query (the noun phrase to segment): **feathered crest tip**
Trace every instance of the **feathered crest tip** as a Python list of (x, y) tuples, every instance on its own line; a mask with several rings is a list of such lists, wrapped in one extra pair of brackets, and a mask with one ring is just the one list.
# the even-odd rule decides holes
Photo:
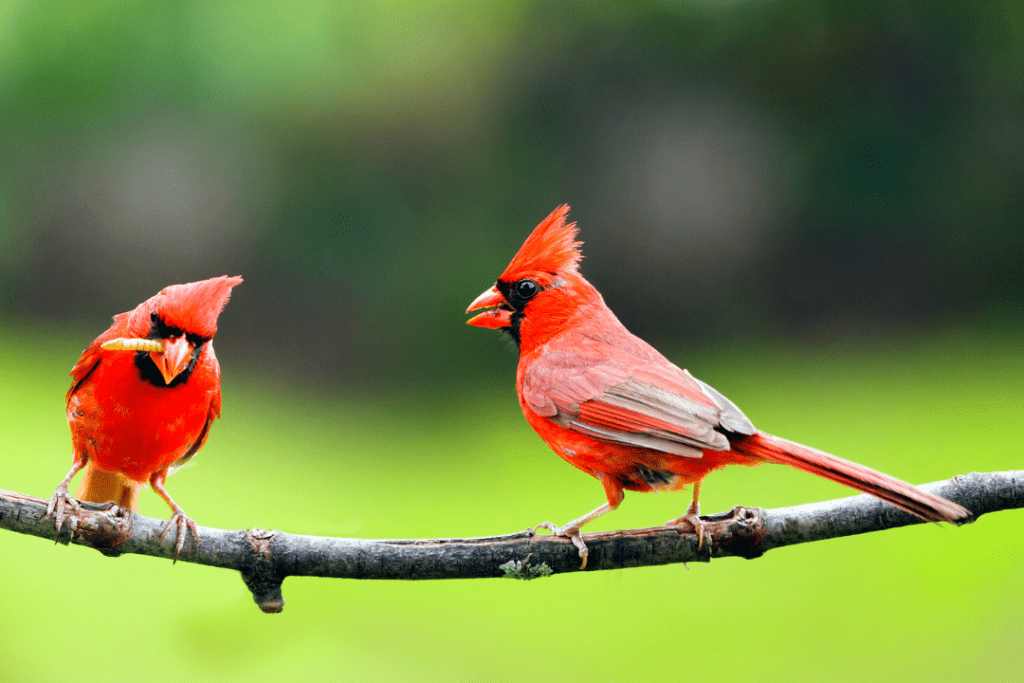
[(578, 229), (575, 222), (566, 224), (566, 220), (570, 207), (566, 204), (557, 208), (534, 229), (504, 272), (503, 277), (515, 277), (515, 273), (524, 273), (530, 271), (539, 271), (553, 273), (575, 273), (582, 258), (582, 242), (576, 240)]
[(216, 331), (217, 318), (227, 303), (232, 289), (243, 281), (241, 277), (222, 276), (201, 281), (165, 287), (154, 299), (160, 313), (166, 317), (165, 322), (205, 337), (212, 337)]

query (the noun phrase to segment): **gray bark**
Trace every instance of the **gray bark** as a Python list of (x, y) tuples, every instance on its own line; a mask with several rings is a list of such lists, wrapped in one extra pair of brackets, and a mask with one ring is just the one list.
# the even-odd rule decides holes
[[(529, 530), (502, 536), (459, 539), (377, 540), (307, 536), (259, 529), (227, 530), (200, 526), (198, 544), (189, 534), (179, 560), (238, 570), (263, 612), (281, 612), (284, 604), (280, 584), (288, 575), (365, 579), (435, 579), (509, 577), (526, 579), (580, 570), (580, 557), (569, 539), (534, 534)], [(662, 527), (583, 534), (590, 553), (586, 571), (697, 561), (729, 556), (754, 558), (773, 548), (921, 523), (923, 521), (869, 495), (776, 509), (742, 508), (703, 517), (709, 537), (698, 550), (698, 538), (685, 527)], [(110, 504), (81, 503), (73, 542), (92, 547), (109, 556), (131, 553), (173, 559), (175, 533), (159, 538), (166, 520), (143, 516)], [(958, 503), (971, 510), (975, 519), (988, 512), (1024, 507), (1024, 471), (975, 473), (919, 487)], [(0, 528), (51, 539), (55, 539), (55, 520), (45, 517), (46, 500), (0, 489)], [(65, 525), (57, 542), (72, 543), (69, 527)]]

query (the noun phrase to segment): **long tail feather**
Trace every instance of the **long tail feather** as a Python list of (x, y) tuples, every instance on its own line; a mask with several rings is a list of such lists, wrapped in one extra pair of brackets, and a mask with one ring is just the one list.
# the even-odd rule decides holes
[(942, 521), (959, 524), (969, 521), (972, 515), (967, 509), (947, 499), (925, 492), (906, 482), (864, 466), (794, 442), (761, 431), (749, 436), (745, 436), (732, 442), (733, 451), (789, 466), (836, 482), (887, 501), (896, 507), (929, 521)]
[(109, 472), (98, 470), (90, 462), (85, 466), (83, 479), (76, 493), (76, 498), (83, 501), (101, 503), (110, 501), (121, 507), (137, 511), (137, 495), (140, 484), (116, 472)]

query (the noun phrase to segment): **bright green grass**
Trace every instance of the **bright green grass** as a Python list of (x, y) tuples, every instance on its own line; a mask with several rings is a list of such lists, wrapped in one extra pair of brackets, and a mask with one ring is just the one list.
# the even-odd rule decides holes
[[(1024, 671), (1024, 549), (1021, 511), (995, 513), (964, 529), (926, 525), (772, 551), (763, 558), (573, 575), (530, 581), (369, 582), (288, 578), (283, 587), (288, 606), (282, 615), (261, 614), (235, 572), (132, 556), (109, 560), (90, 550), (0, 531), (0, 678), (13, 681), (112, 681), (397, 680), (479, 681), (570, 680), (600, 681), (755, 680), (765, 681), (1012, 680)], [(195, 463), (170, 479), (169, 490), (201, 524), (231, 528), (258, 526), (303, 533), (369, 537), (430, 537), (481, 535), (515, 531), (548, 519), (561, 523), (601, 503), (601, 486), (559, 460), (528, 429), (513, 398), (511, 362), (506, 383), (488, 395), (407, 394), (399, 397), (315, 396), (247, 376), (241, 368), (225, 367), (224, 416)], [(691, 370), (737, 402), (758, 426), (923, 483), (963, 472), (1024, 468), (1022, 339), (962, 336), (897, 346), (734, 350), (688, 358)], [(9, 330), (0, 334), (0, 487), (49, 496), (71, 460), (62, 400), (78, 343), (31, 348)], [(702, 508), (709, 513), (739, 504), (777, 506), (847, 495), (846, 489), (785, 468), (768, 466), (715, 473), (705, 483)], [(594, 530), (656, 524), (684, 510), (687, 494), (629, 495), (619, 510), (594, 524)], [(165, 518), (166, 506), (146, 490), (141, 512)]]

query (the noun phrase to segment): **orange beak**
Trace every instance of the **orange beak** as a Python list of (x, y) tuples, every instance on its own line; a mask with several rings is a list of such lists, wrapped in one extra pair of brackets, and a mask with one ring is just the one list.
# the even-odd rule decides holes
[(505, 298), (495, 286), (483, 293), (474, 300), (467, 309), (467, 313), (483, 308), (489, 309), (467, 320), (467, 324), (485, 328), (498, 329), (511, 327), (511, 311), (507, 306)]
[(184, 336), (164, 340), (164, 348), (162, 352), (150, 352), (150, 356), (163, 377), (166, 384), (170, 384), (189, 364), (195, 346)]

